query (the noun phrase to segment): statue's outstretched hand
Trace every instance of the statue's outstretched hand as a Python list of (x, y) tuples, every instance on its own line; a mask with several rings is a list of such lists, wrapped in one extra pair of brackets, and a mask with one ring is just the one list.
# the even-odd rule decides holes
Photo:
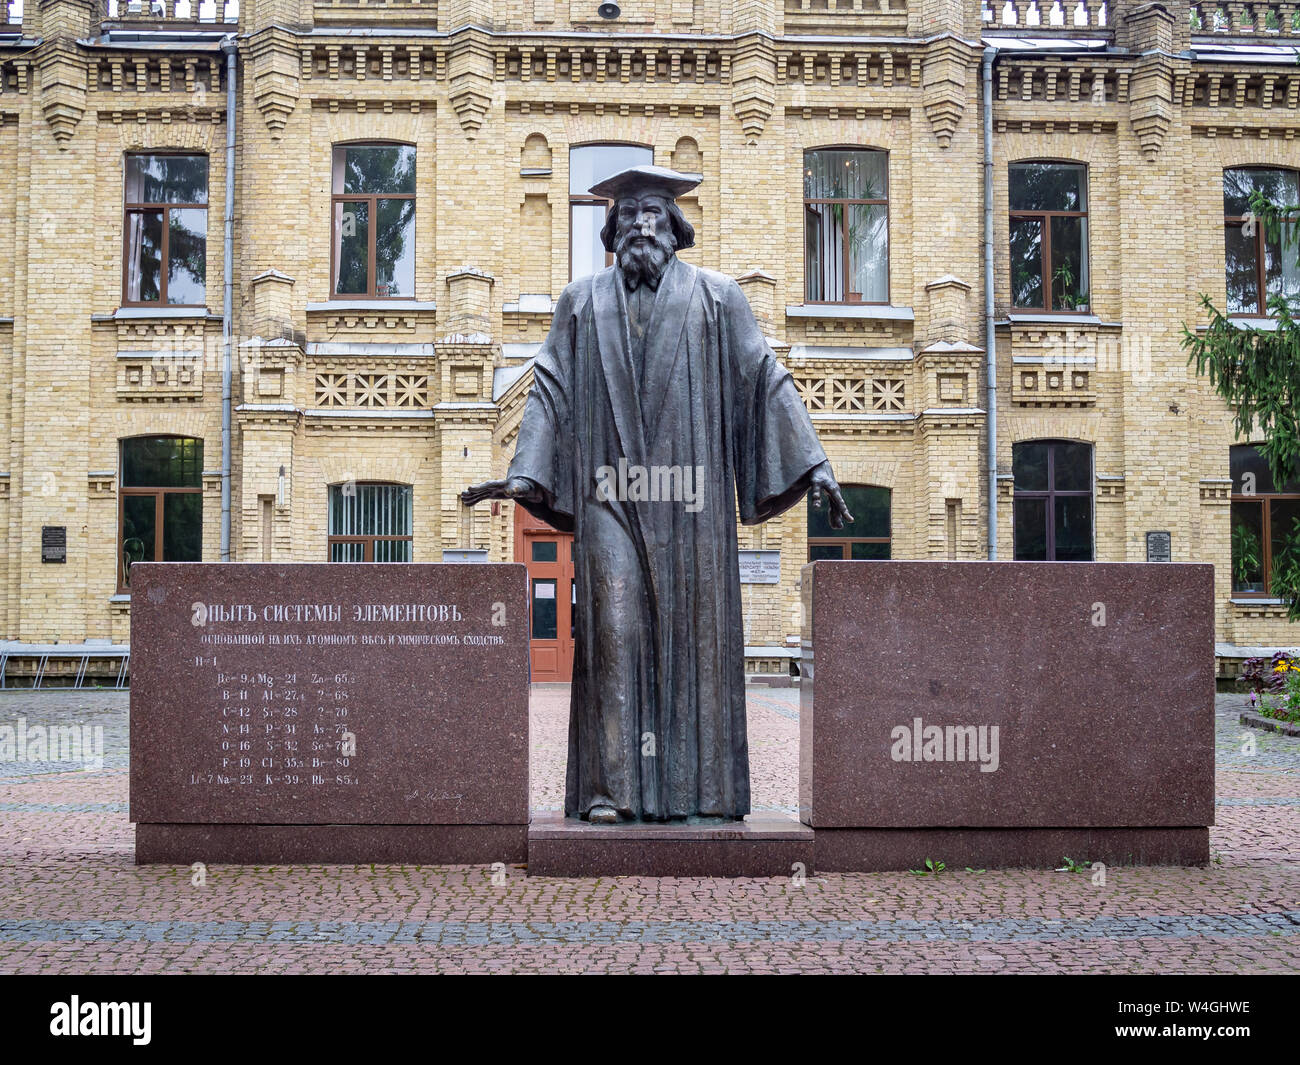
[(463, 505), (472, 506), (485, 499), (510, 499), (534, 502), (542, 500), (542, 492), (539, 486), (528, 478), (516, 477), (499, 480), (490, 480), (469, 487), (460, 494)]
[(812, 470), (810, 491), (813, 507), (819, 510), (822, 506), (825, 499), (829, 501), (828, 521), (832, 528), (839, 529), (855, 520), (845, 504), (838, 484), (828, 459)]

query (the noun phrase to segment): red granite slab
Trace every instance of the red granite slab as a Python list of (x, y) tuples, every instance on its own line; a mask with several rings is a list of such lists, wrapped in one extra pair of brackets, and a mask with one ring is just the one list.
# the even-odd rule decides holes
[(528, 875), (563, 877), (631, 876), (787, 877), (813, 873), (814, 831), (789, 817), (766, 813), (749, 815), (744, 821), (714, 824), (664, 823), (628, 823), (616, 825), (594, 825), (553, 812), (536, 812), (528, 834)]
[(1176, 828), (819, 828), (815, 830), (815, 861), (818, 872), (871, 872), (922, 869), (926, 859), (943, 861), (950, 872), (971, 868), (1060, 868), (1067, 855), (1077, 863), (1102, 863), (1108, 866), (1159, 865), (1207, 865), (1210, 859), (1208, 827), (1180, 827)]
[[(900, 562), (817, 562), (802, 568), (805, 623), (801, 693), (800, 818), (817, 828), (1108, 828), (1209, 826), (1214, 814), (1213, 707), (1213, 568), (1207, 564)], [(924, 746), (934, 725), (942, 729), (942, 745)], [(974, 737), (977, 757), (966, 757), (959, 740)], [(984, 727), (984, 759), (978, 757), (979, 732)], [(997, 767), (992, 756), (996, 726)]]
[[(528, 640), (524, 566), (520, 565), (354, 564), (162, 564), (132, 567), (132, 640), (130, 817), (143, 824), (342, 825), (525, 825), (528, 821)], [(351, 734), (356, 753), (344, 750)]]
[(136, 825), (136, 864), (164, 863), (189, 865), (195, 862), (235, 864), (360, 864), (383, 863), (435, 865), (521, 863), (527, 859), (527, 825), (286, 825), (216, 824), (145, 824)]

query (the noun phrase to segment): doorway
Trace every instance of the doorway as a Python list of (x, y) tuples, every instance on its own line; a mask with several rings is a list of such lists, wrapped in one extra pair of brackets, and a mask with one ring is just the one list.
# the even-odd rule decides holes
[(532, 682), (569, 682), (572, 678), (574, 646), (573, 623), (576, 594), (574, 585), (573, 536), (556, 530), (521, 507), (515, 506), (515, 560), (525, 564), (528, 572), (529, 619), (531, 676)]

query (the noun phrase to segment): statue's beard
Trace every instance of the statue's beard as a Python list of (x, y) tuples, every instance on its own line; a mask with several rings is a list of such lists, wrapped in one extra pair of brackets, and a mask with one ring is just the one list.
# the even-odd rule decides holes
[(629, 282), (635, 285), (648, 284), (653, 288), (657, 288), (662, 274), (674, 255), (676, 244), (671, 234), (658, 230), (650, 240), (636, 240), (642, 234), (630, 227), (617, 240), (615, 250), (618, 265)]

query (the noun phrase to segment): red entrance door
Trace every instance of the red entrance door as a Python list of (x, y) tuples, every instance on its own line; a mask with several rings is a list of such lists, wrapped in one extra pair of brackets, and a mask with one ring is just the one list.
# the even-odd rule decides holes
[(515, 506), (515, 560), (524, 562), (528, 571), (531, 676), (534, 682), (569, 682), (572, 676), (574, 644), (573, 637), (573, 615), (576, 596), (573, 577), (572, 534), (559, 532), (530, 514), (523, 507)]

